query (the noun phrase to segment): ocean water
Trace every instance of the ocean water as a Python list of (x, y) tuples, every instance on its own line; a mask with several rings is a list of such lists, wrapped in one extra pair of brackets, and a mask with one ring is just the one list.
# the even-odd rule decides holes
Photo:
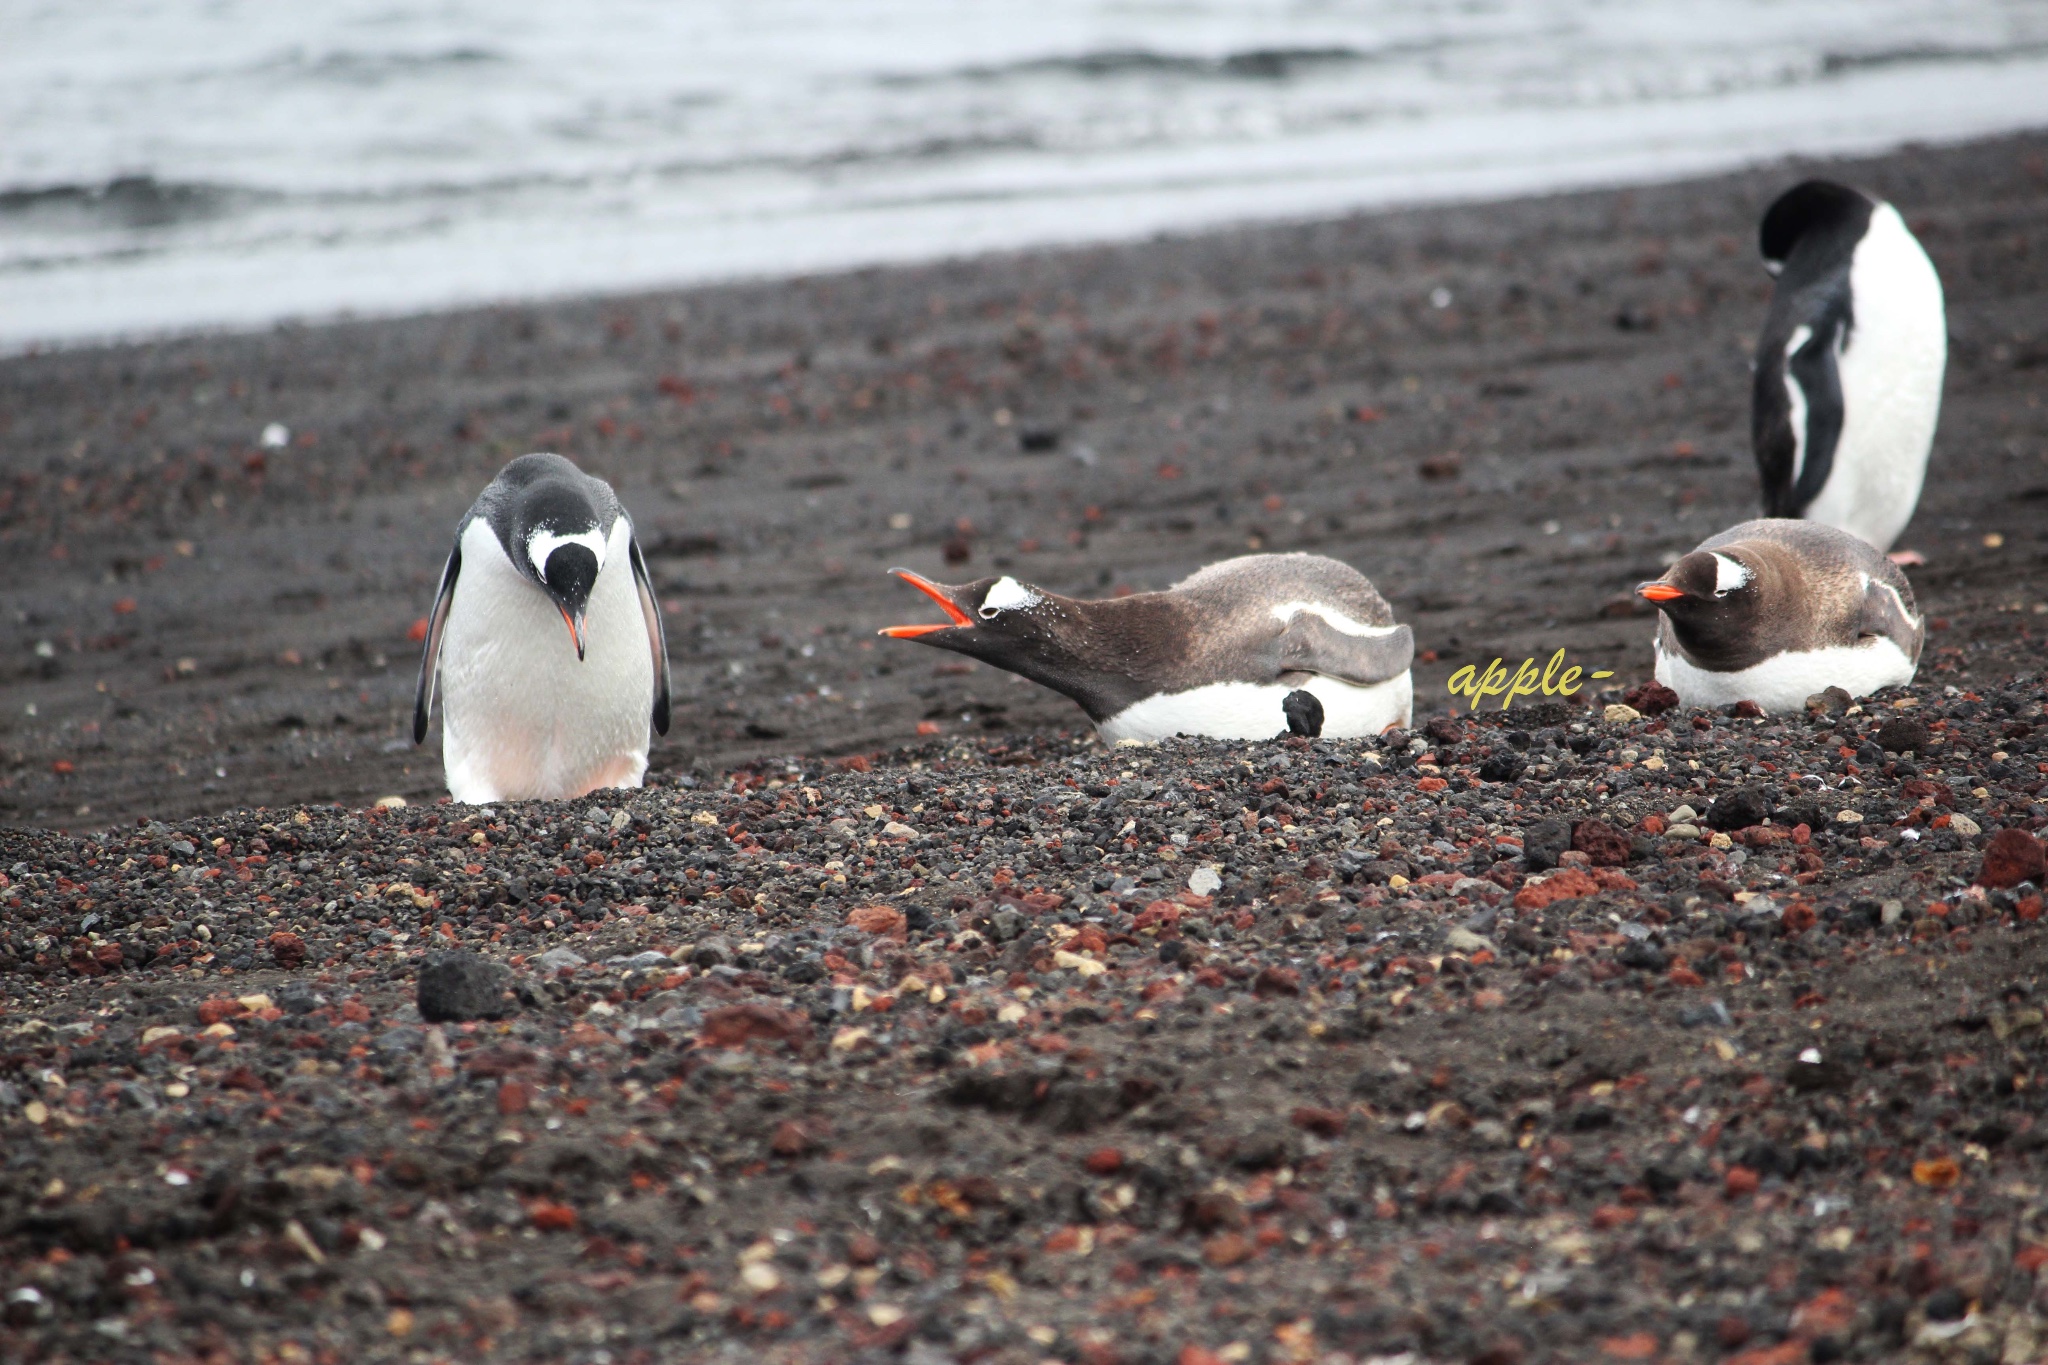
[(1395, 205), (1669, 178), (1795, 153), (1858, 152), (2048, 124), (2048, 6), (2037, 0), (690, 0), (325, 0), (318, 5), (229, 0), (0, 0), (0, 349), (755, 276)]

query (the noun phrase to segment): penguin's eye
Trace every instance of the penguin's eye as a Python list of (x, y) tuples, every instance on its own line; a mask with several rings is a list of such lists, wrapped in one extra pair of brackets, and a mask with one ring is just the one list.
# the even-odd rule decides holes
[(1001, 611), (1009, 609), (1030, 609), (1042, 600), (1035, 591), (1024, 586), (1011, 577), (1002, 577), (989, 589), (978, 612), (983, 620), (994, 620)]

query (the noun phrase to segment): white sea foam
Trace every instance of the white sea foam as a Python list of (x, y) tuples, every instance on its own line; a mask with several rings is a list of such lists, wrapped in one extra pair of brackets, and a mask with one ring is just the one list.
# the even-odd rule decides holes
[(1165, 8), (1099, 0), (755, 1), (749, 5), (342, 0), (319, 6), (108, 0), (94, 5), (14, 6), (0, 63), (0, 346), (598, 291), (766, 275), (1389, 205), (1679, 177), (1781, 154), (1874, 151), (1908, 139), (1954, 139), (2048, 123), (2048, 11), (2025, 0), (1652, 0), (1602, 6), (1521, 0), (1472, 7), (1384, 1), (1187, 0)]

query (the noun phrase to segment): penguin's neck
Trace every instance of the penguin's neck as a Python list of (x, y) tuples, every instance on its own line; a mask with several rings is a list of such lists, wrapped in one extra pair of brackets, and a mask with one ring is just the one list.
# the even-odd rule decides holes
[(1146, 593), (1124, 598), (1089, 602), (1047, 595), (1049, 611), (1041, 636), (1030, 650), (992, 662), (1070, 697), (1097, 723), (1145, 698), (1189, 684), (1181, 677), (1193, 648), (1185, 610), (1165, 593)]

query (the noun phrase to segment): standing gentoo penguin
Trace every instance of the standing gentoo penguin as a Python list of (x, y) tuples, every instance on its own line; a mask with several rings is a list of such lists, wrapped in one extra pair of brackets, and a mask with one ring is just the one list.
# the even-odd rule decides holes
[(1850, 188), (1814, 179), (1786, 191), (1767, 211), (1760, 229), (1761, 256), (1777, 281), (1754, 361), (1752, 432), (1766, 516), (1809, 519), (1847, 531), (1887, 551), (1915, 511), (1937, 422), (1946, 356), (1946, 329), (1942, 285), (1929, 258), (1893, 206)]
[(950, 588), (900, 568), (892, 571), (941, 604), (951, 623), (894, 627), (880, 632), (963, 653), (1048, 686), (1081, 704), (1105, 742), (1153, 742), (1178, 734), (1251, 741), (1293, 733), (1345, 738), (1371, 735), (1411, 719), (1413, 636), (1363, 574), (1330, 558), (1298, 553), (1244, 556), (1207, 566), (1168, 590), (1099, 601), (1069, 599), (1002, 577)]
[(513, 799), (569, 799), (602, 787), (640, 787), (650, 746), (649, 727), (666, 734), (670, 712), (670, 678), (661, 613), (631, 524), (610, 486), (556, 454), (538, 453), (517, 457), (486, 487), (460, 523), (430, 619), (416, 696), (414, 740), (426, 737), (437, 676), (442, 696), (445, 780), (455, 801), (476, 804)]
[(1747, 521), (1705, 541), (1657, 580), (1638, 586), (1637, 594), (1661, 608), (1654, 676), (1690, 707), (1717, 707), (1748, 699), (1768, 711), (1798, 711), (1809, 697), (1835, 685), (1858, 697), (1913, 679), (1925, 632), (1910, 585), (1901, 570), (1866, 542), (1832, 527), (1787, 518)]

